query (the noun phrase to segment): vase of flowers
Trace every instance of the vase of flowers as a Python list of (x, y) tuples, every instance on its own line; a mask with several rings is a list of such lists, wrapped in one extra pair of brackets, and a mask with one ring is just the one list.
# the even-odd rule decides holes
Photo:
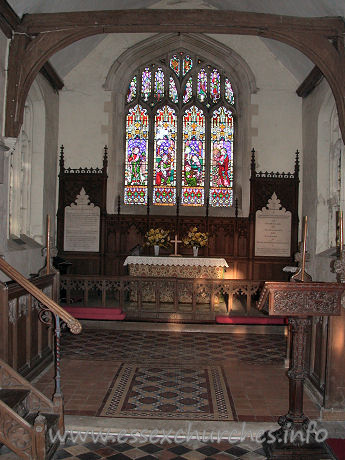
[(166, 248), (170, 246), (171, 245), (169, 231), (161, 228), (151, 228), (145, 235), (145, 245), (148, 246), (153, 246), (154, 248), (154, 255), (157, 256), (159, 255), (159, 251), (161, 247)]
[(186, 236), (183, 238), (183, 242), (185, 246), (191, 246), (193, 249), (193, 256), (196, 257), (198, 256), (198, 249), (207, 245), (208, 241), (208, 233), (199, 232), (197, 227), (191, 227), (188, 232)]

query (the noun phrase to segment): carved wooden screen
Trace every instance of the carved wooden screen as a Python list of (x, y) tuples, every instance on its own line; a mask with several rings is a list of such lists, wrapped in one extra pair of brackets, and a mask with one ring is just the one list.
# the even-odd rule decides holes
[[(253, 279), (270, 279), (274, 280), (287, 279), (288, 275), (282, 272), (283, 267), (289, 265), (294, 265), (293, 255), (298, 249), (298, 202), (299, 180), (299, 151), (296, 152), (296, 156), (294, 173), (264, 172), (257, 172), (255, 162), (255, 152), (253, 148), (251, 163), (250, 194), (250, 213), (249, 217), (250, 221), (251, 245), (250, 257), (252, 261), (252, 273)], [(255, 219), (256, 211), (264, 209), (274, 193), (275, 193), (280, 201), (282, 207), (291, 212), (291, 250), (290, 257), (255, 257)]]

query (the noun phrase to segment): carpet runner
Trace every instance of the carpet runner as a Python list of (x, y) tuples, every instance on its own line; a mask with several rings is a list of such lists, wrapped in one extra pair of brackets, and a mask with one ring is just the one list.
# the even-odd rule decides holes
[(119, 417), (182, 420), (232, 421), (237, 419), (231, 395), (221, 366), (170, 366), (164, 365), (154, 366), (123, 363), (120, 367), (108, 391), (98, 415), (106, 417)]
[(345, 439), (337, 439), (331, 438), (326, 441), (326, 442), (330, 449), (333, 454), (337, 460), (345, 460)]

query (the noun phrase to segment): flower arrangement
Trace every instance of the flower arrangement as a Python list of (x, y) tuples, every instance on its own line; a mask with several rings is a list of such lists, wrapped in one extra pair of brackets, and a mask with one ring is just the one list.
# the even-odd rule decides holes
[(153, 246), (157, 245), (160, 247), (168, 248), (171, 245), (169, 231), (161, 228), (151, 228), (145, 235), (145, 245), (148, 246)]
[(191, 227), (187, 235), (183, 240), (184, 245), (189, 246), (197, 247), (199, 248), (207, 245), (208, 241), (208, 233), (203, 233), (198, 231), (197, 227)]

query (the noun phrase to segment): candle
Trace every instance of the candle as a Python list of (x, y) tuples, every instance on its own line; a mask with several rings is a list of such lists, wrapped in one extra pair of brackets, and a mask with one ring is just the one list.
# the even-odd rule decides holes
[(337, 219), (337, 239), (338, 255), (340, 259), (342, 257), (343, 245), (343, 212), (341, 211), (337, 211), (336, 216), (337, 216), (336, 221)]
[(46, 240), (46, 273), (49, 274), (50, 274), (50, 217), (51, 216), (47, 215), (47, 221)]
[(306, 252), (306, 247), (307, 229), (307, 216), (304, 216), (303, 221), (303, 243), (302, 262), (301, 280), (303, 283), (304, 279), (305, 266)]

